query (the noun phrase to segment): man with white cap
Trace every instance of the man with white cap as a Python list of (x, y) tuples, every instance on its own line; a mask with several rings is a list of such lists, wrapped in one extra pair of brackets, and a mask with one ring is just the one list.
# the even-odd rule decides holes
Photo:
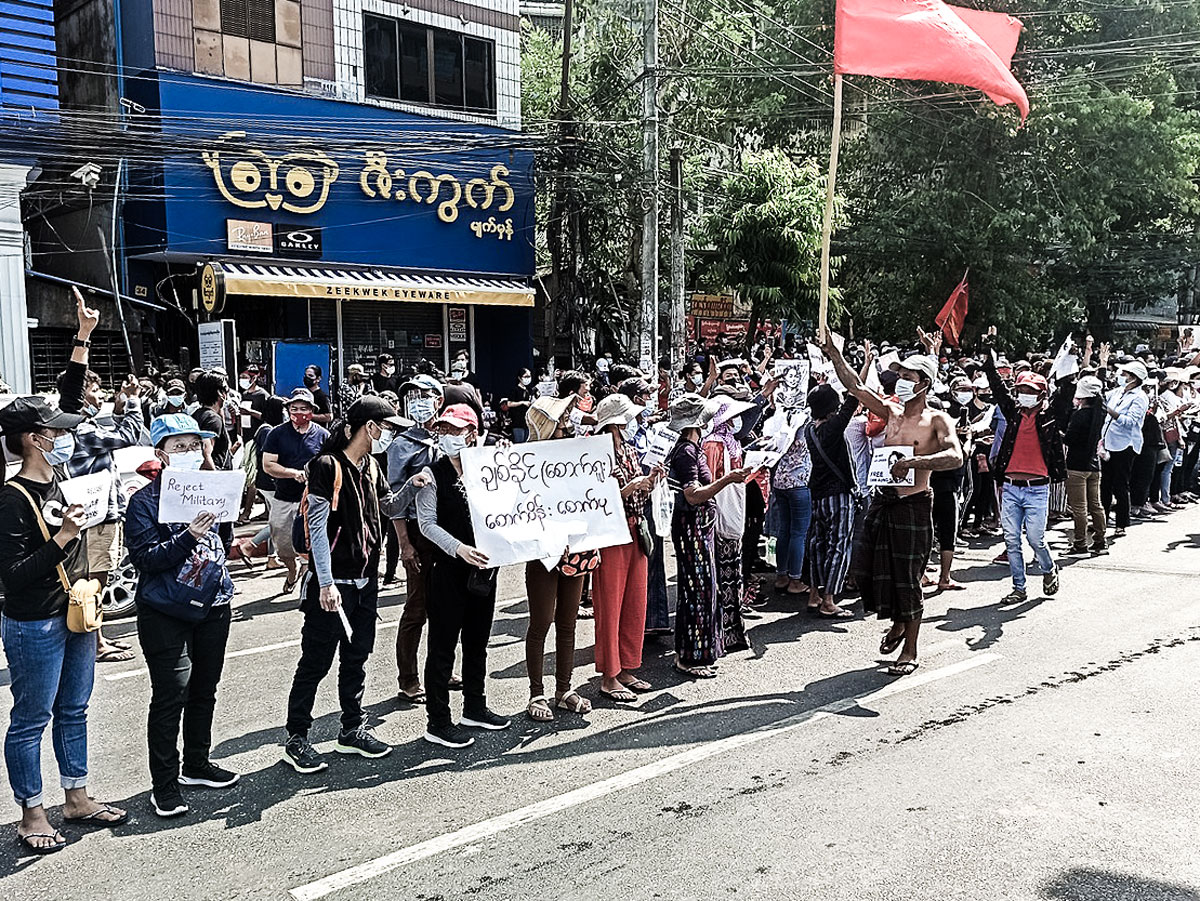
[[(1103, 384), (1098, 377), (1088, 375), (1079, 379), (1074, 391), (1074, 407), (1066, 423), (1065, 433), (1068, 501), (1074, 520), (1074, 537), (1069, 556), (1086, 556), (1090, 553), (1101, 554), (1107, 553), (1105, 510), (1100, 500), (1101, 468), (1098, 449), (1101, 434), (1107, 418), (1102, 402)], [(1089, 517), (1092, 525), (1092, 539), (1089, 550), (1088, 530)]]
[(1115, 504), (1115, 537), (1123, 537), (1130, 523), (1130, 481), (1133, 465), (1143, 446), (1142, 426), (1149, 407), (1149, 399), (1141, 387), (1148, 377), (1146, 366), (1138, 359), (1117, 367), (1123, 385), (1109, 392), (1105, 405), (1108, 420), (1103, 429), (1102, 441), (1109, 458), (1103, 463), (1101, 487), (1102, 498), (1106, 511)]
[(848, 365), (831, 338), (827, 337), (823, 350), (834, 365), (841, 383), (869, 410), (885, 422), (884, 446), (912, 448), (913, 456), (897, 460), (891, 470), (897, 481), (912, 470), (915, 484), (877, 489), (865, 519), (862, 547), (856, 549), (852, 571), (863, 596), (865, 608), (893, 620), (880, 645), (880, 653), (887, 655), (903, 645), (900, 655), (887, 672), (897, 676), (911, 674), (919, 667), (917, 645), (923, 610), (922, 575), (932, 547), (931, 495), (929, 481), (931, 471), (953, 469), (962, 465), (963, 454), (950, 416), (928, 408), (925, 401), (939, 373), (936, 359), (917, 354), (901, 361), (895, 391), (898, 401), (885, 400), (865, 386), (858, 374)]

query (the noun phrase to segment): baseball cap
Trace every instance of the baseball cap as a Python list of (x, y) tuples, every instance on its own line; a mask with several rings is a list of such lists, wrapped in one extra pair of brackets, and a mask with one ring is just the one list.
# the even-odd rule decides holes
[(357, 429), (369, 422), (387, 423), (397, 430), (407, 429), (413, 425), (412, 421), (400, 417), (391, 403), (379, 396), (373, 395), (366, 395), (355, 401), (348, 409), (346, 413), (346, 418), (351, 429)]
[(354, 363), (356, 364), (350, 364), (347, 368), (347, 374), (357, 374), (361, 375), (365, 374), (365, 368), (360, 364)]
[(926, 377), (930, 383), (936, 381), (938, 373), (938, 366), (936, 361), (932, 356), (916, 354), (903, 359), (899, 364), (899, 368), (917, 372)]
[(401, 394), (408, 390), (413, 389), (432, 391), (440, 396), (444, 396), (444, 387), (440, 381), (430, 375), (424, 374), (419, 374), (413, 376), (400, 385), (399, 392)]
[(1036, 388), (1038, 391), (1043, 392), (1047, 390), (1047, 383), (1044, 377), (1032, 371), (1027, 370), (1021, 372), (1017, 377), (1015, 383), (1016, 387), (1028, 386)]
[(445, 423), (460, 428), (471, 426), (478, 429), (479, 425), (478, 417), (473, 409), (465, 404), (454, 404), (444, 409), (435, 421), (435, 425)]
[(82, 415), (66, 413), (39, 396), (18, 397), (0, 410), (0, 434), (9, 435), (32, 431), (39, 428), (74, 429), (85, 419)]
[(316, 407), (315, 398), (312, 392), (305, 388), (298, 387), (293, 390), (286, 402), (285, 406), (289, 406), (293, 403), (300, 402), (306, 403), (315, 409)]
[(157, 447), (164, 439), (175, 435), (190, 434), (198, 435), (201, 439), (214, 438), (215, 433), (201, 429), (196, 421), (192, 416), (181, 413), (172, 413), (158, 416), (151, 422), (150, 429), (151, 445)]

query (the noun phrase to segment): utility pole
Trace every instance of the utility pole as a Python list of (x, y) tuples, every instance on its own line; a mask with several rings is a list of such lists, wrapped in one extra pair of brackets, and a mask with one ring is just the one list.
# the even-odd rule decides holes
[[(551, 255), (553, 290), (548, 293), (544, 320), (546, 347), (544, 365), (552, 368), (556, 351), (557, 337), (557, 312), (558, 300), (564, 293), (564, 272), (563, 261), (564, 239), (564, 221), (566, 217), (565, 179), (566, 163), (574, 154), (568, 152), (568, 145), (573, 137), (573, 129), (567, 129), (567, 119), (570, 106), (569, 85), (572, 44), (573, 0), (565, 0), (564, 7), (560, 94), (556, 113), (557, 123), (559, 166), (554, 187), (548, 226), (548, 239)], [(575, 262), (573, 258), (570, 263), (573, 284)]]
[(639, 367), (646, 373), (654, 373), (658, 346), (658, 227), (659, 217), (657, 75), (658, 63), (657, 0), (643, 0), (643, 27), (644, 51), (642, 80), (643, 90), (643, 185), (646, 192), (642, 241), (642, 298), (638, 340)]
[(672, 369), (682, 366), (685, 350), (685, 282), (686, 278), (682, 148), (676, 145), (670, 149), (670, 170), (672, 197), (671, 216), (670, 323), (670, 340)]

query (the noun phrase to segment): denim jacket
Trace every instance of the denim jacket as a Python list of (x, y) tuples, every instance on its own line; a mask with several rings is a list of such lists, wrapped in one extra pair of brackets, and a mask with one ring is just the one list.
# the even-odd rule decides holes
[(184, 524), (166, 524), (159, 522), (159, 504), (161, 492), (161, 477), (137, 491), (130, 499), (125, 519), (125, 544), (131, 562), (140, 575), (135, 602), (184, 620), (197, 621), (205, 619), (212, 607), (228, 605), (234, 592), (222, 544), (215, 528), (199, 541)]

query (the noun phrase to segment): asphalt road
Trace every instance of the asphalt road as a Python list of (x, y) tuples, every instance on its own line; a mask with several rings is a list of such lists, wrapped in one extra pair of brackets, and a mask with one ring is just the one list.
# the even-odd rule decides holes
[[(712, 899), (737, 895), (789, 899), (929, 899), (1200, 900), (1199, 770), (1200, 606), (1194, 587), (1200, 556), (1200, 507), (1133, 528), (1108, 557), (1067, 563), (1060, 595), (1046, 600), (1032, 591), (1026, 604), (1002, 607), (1008, 568), (988, 564), (999, 545), (973, 541), (954, 573), (969, 589), (929, 599), (920, 670), (904, 680), (889, 678), (876, 658), (881, 625), (874, 621), (819, 622), (777, 600), (750, 631), (755, 650), (726, 657), (715, 681), (683, 682), (671, 670), (671, 639), (647, 644), (644, 674), (656, 687), (631, 708), (602, 703), (586, 720), (563, 713), (551, 727), (527, 721), (523, 647), (526, 618), (518, 571), (504, 573), (489, 660), (491, 705), (515, 717), (510, 731), (485, 735), (463, 753), (423, 743), (424, 711), (395, 701), (394, 629), (404, 595), (388, 591), (366, 693), (373, 726), (396, 750), (380, 762), (331, 754), (328, 771), (304, 778), (279, 762), (286, 694), (299, 649), (296, 599), (280, 597), (281, 577), (239, 575), (238, 611), (218, 702), (214, 757), (243, 774), (242, 784), (225, 792), (188, 790), (190, 815), (162, 821), (149, 810), (143, 721), (150, 686), (139, 661), (101, 666), (90, 714), (93, 793), (131, 808), (134, 821), (116, 830), (70, 835), (77, 842), (51, 859), (25, 859), (11, 840), (0, 843), (0, 897), (7, 899), (413, 899)], [(320, 693), (313, 742), (331, 753), (338, 726), (333, 678)], [(577, 682), (595, 700), (591, 622), (580, 622)], [(112, 625), (113, 635), (132, 635), (132, 622)], [(6, 721), (10, 695), (0, 695), (0, 722)], [(47, 735), (45, 773), (55, 773)], [(62, 800), (50, 775), (47, 794)]]

